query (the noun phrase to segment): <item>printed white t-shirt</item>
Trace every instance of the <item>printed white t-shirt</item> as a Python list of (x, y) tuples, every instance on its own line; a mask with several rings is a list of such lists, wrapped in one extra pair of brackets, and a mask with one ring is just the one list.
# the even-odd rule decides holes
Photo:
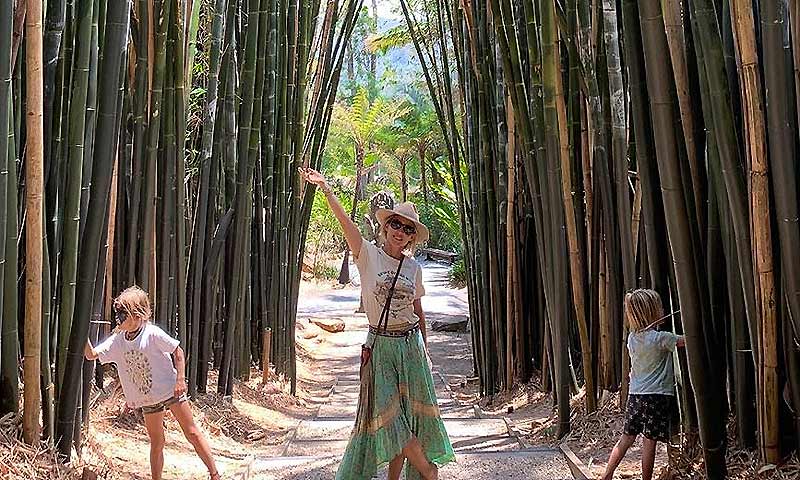
[(124, 332), (115, 333), (95, 348), (98, 358), (102, 364), (115, 363), (128, 405), (133, 408), (153, 405), (172, 398), (177, 378), (171, 355), (176, 349), (180, 342), (170, 336), (160, 328), (147, 322), (134, 340), (126, 340)]
[[(393, 258), (382, 249), (362, 238), (361, 250), (354, 259), (361, 278), (363, 305), (370, 325), (377, 326), (386, 301), (386, 298), (397, 270), (400, 260)], [(422, 271), (420, 265), (412, 258), (406, 258), (399, 274), (390, 306), (388, 322), (389, 328), (399, 328), (412, 325), (420, 320), (414, 312), (413, 302), (426, 294), (422, 279)]]

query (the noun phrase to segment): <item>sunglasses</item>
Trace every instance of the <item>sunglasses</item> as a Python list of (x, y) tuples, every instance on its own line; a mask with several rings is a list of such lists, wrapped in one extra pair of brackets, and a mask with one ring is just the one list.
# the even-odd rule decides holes
[(401, 230), (408, 235), (412, 235), (416, 233), (416, 228), (412, 225), (408, 225), (393, 217), (388, 223), (391, 228), (395, 230)]

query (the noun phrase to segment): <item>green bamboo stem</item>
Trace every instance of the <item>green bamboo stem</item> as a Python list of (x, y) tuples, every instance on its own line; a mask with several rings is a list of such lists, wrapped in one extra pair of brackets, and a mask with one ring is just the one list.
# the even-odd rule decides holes
[[(17, 412), (19, 408), (19, 374), (18, 361), (19, 353), (18, 330), (18, 252), (17, 245), (19, 236), (17, 194), (17, 176), (15, 139), (11, 94), (6, 97), (5, 103), (8, 107), (7, 132), (6, 139), (7, 176), (9, 180), (5, 204), (6, 229), (5, 244), (5, 263), (3, 267), (3, 303), (2, 330), (0, 334), (0, 410), (4, 413)], [(4, 85), (10, 86), (10, 81), (3, 81), (0, 88)]]
[[(68, 158), (66, 167), (69, 173), (66, 187), (64, 208), (62, 262), (60, 269), (61, 283), (59, 314), (59, 345), (67, 345), (70, 333), (75, 305), (75, 291), (78, 266), (78, 245), (80, 230), (80, 208), (84, 159), (84, 144), (86, 132), (86, 111), (90, 68), (91, 42), (94, 2), (90, 0), (83, 0), (78, 3), (74, 66), (75, 72), (70, 90), (72, 94), (69, 113)], [(57, 359), (57, 382), (61, 386), (66, 366), (66, 349), (59, 349)]]
[[(121, 2), (108, 9), (103, 49), (104, 54), (99, 77), (102, 81), (99, 90), (97, 142), (95, 146), (95, 167), (92, 173), (92, 191), (89, 203), (89, 211), (107, 212), (107, 204), (120, 124), (117, 118), (120, 99), (119, 85), (123, 78), (121, 74), (127, 47), (130, 8), (127, 2)], [(102, 236), (103, 216), (94, 216), (87, 224), (79, 254), (82, 261), (78, 268), (78, 280), (73, 328), (70, 337), (66, 371), (71, 375), (77, 375), (83, 362), (83, 350), (88, 334), (96, 274)], [(73, 441), (75, 416), (80, 381), (65, 381), (60, 396), (57, 414), (56, 437), (60, 454), (68, 459)]]

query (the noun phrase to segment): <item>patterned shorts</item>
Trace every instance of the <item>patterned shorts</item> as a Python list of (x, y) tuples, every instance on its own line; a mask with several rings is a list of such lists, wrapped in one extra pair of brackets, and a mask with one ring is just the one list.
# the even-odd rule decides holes
[(676, 405), (674, 396), (658, 394), (629, 394), (623, 430), (625, 434), (635, 436), (640, 434), (649, 439), (667, 443), (671, 435), (673, 415)]
[(178, 397), (172, 397), (164, 401), (151, 405), (142, 407), (143, 414), (150, 414), (164, 412), (171, 406), (188, 400), (187, 396), (185, 394)]

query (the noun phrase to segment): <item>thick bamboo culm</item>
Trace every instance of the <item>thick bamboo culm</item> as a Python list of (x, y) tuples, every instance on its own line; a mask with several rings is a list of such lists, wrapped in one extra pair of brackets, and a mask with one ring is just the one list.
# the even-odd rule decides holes
[(272, 329), (268, 327), (264, 329), (262, 336), (262, 342), (263, 346), (262, 357), (262, 383), (268, 383), (270, 376), (270, 354), (272, 338)]
[(39, 415), (41, 407), (40, 375), (41, 369), (40, 365), (42, 326), (43, 211), (43, 188), (44, 144), (43, 119), (42, 0), (27, 1), (27, 12), (25, 21), (26, 49), (26, 99), (27, 157), (25, 175), (26, 190), (25, 203), (27, 212), (25, 227), (26, 234), (25, 251), (26, 264), (25, 287), (25, 315), (23, 367), (25, 388), (24, 396), (23, 433), (25, 441), (32, 446), (38, 443), (40, 426)]

